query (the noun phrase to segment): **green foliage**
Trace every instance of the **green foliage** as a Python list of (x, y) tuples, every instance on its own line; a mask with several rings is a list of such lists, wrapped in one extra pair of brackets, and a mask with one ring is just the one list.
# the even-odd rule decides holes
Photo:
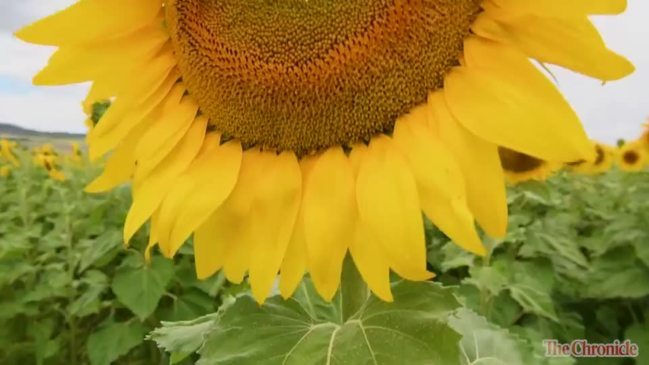
[(276, 296), (260, 307), (249, 295), (242, 295), (216, 315), (202, 318), (194, 322), (176, 323), (165, 323), (164, 327), (153, 332), (151, 337), (174, 356), (183, 356), (189, 351), (199, 350), (201, 357), (197, 364), (358, 364), (365, 363), (460, 364), (461, 358), (457, 344), (460, 337), (448, 323), (450, 317), (460, 305), (451, 291), (433, 283), (416, 283), (398, 282), (393, 285), (395, 303), (386, 303), (364, 291), (361, 301), (352, 308), (346, 308), (345, 304), (354, 301), (341, 293), (330, 303), (323, 302), (309, 282), (305, 280), (294, 297), (286, 301)]
[(97, 125), (103, 116), (111, 105), (112, 104), (110, 100), (101, 100), (103, 101), (99, 101), (92, 104), (92, 109), (91, 113), (90, 118), (93, 123), (93, 125)]
[[(510, 225), (507, 237), (500, 240), (488, 240), (489, 252), (486, 257), (476, 259), (458, 249), (440, 232), (428, 225), (429, 249), (429, 262), (445, 285), (458, 285), (457, 293), (465, 305), (484, 317), (491, 323), (507, 329), (536, 348), (536, 355), (543, 354), (542, 339), (557, 339), (564, 342), (585, 338), (593, 342), (608, 342), (629, 338), (648, 351), (649, 277), (649, 263), (646, 259), (649, 241), (649, 173), (623, 174), (612, 172), (602, 177), (587, 177), (562, 174), (545, 183), (529, 183), (509, 189)], [(631, 359), (592, 359), (579, 359), (578, 364), (633, 364)], [(642, 356), (635, 361), (643, 365), (647, 360)]]
[(80, 364), (103, 365), (114, 363), (148, 365), (168, 362), (166, 353), (160, 351), (154, 343), (144, 341), (145, 335), (160, 325), (161, 320), (187, 320), (216, 311), (221, 303), (224, 287), (222, 278), (218, 277), (202, 282), (195, 278), (191, 248), (172, 261), (154, 254), (151, 263), (145, 263), (142, 253), (146, 242), (145, 232), (139, 233), (132, 242), (132, 249), (123, 247), (121, 229), (130, 201), (129, 189), (120, 188), (110, 194), (94, 195), (83, 193), (83, 187), (99, 170), (91, 168), (64, 171), (69, 178), (63, 182), (50, 180), (44, 171), (30, 164), (27, 156), (23, 156), (23, 167), (15, 170), (9, 179), (0, 179), (0, 325), (0, 364)]

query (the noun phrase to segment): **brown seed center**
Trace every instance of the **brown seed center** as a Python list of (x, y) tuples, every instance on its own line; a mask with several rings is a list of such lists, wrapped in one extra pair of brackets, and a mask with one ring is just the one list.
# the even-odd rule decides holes
[(638, 162), (639, 158), (640, 158), (637, 152), (630, 150), (632, 151), (628, 151), (624, 152), (623, 157), (624, 160), (627, 164), (632, 165)]
[(523, 153), (511, 150), (503, 147), (499, 147), (499, 153), (502, 166), (504, 170), (511, 172), (518, 173), (522, 173), (532, 171), (537, 168), (543, 165), (544, 162), (541, 160)]
[(376, 134), (390, 132), (397, 117), (426, 100), (428, 93), (443, 86), (443, 77), (450, 68), (457, 65), (471, 24), (480, 10), (479, 0), (170, 0), (167, 5), (167, 21), (184, 82), (216, 129), (241, 140), (246, 146), (259, 146), (277, 151), (289, 150), (301, 155), (339, 145), (347, 145), (368, 140)]

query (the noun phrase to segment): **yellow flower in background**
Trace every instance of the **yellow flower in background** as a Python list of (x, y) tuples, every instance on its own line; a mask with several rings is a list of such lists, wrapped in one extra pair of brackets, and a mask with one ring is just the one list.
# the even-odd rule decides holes
[(586, 175), (595, 175), (604, 173), (610, 170), (614, 163), (616, 151), (615, 147), (610, 146), (600, 143), (594, 142), (594, 147), (596, 154), (596, 159), (593, 161), (587, 161), (583, 160), (567, 163), (566, 168), (570, 171)]
[(71, 164), (78, 167), (83, 165), (84, 163), (84, 156), (79, 142), (72, 142), (70, 145), (71, 151), (70, 149), (70, 153), (67, 157), (66, 155), (66, 160)]
[(56, 181), (64, 181), (66, 180), (66, 176), (65, 175), (61, 170), (53, 169), (51, 171), (50, 169), (48, 173), (50, 177), (50, 178)]
[(647, 165), (647, 152), (642, 144), (636, 143), (626, 143), (617, 150), (616, 155), (616, 162), (620, 170), (627, 172), (637, 172), (643, 170)]
[[(41, 167), (47, 171), (49, 176), (54, 180), (59, 181), (65, 181), (65, 176), (58, 165), (58, 156), (50, 152), (44, 153), (42, 148), (35, 148), (35, 153), (33, 159), (33, 163), (37, 166)], [(53, 149), (48, 148), (44, 149), (48, 151), (53, 151)]]
[(640, 145), (649, 153), (649, 118), (648, 121), (644, 124), (643, 125), (643, 131), (640, 137), (638, 138), (637, 143)]
[(561, 168), (561, 163), (550, 162), (539, 159), (523, 153), (518, 152), (502, 147), (499, 150), (500, 159), (507, 181), (511, 184), (516, 184), (528, 181), (545, 181)]
[(382, 0), (317, 1), (296, 3), (270, 1), (190, 0), (83, 0), (16, 33), (18, 37), (29, 42), (60, 47), (34, 81), (39, 85), (55, 85), (93, 81), (87, 101), (115, 98), (113, 105), (88, 137), (90, 159), (96, 159), (113, 150), (102, 175), (86, 189), (98, 193), (132, 180), (134, 200), (125, 223), (124, 238), (127, 242), (141, 226), (151, 219), (150, 248), (156, 245), (170, 258), (193, 233), (197, 275), (203, 279), (222, 269), (231, 282), (241, 282), (247, 272), (254, 296), (261, 302), (268, 294), (279, 271), (281, 294), (289, 297), (307, 271), (321, 296), (330, 300), (338, 289), (343, 259), (348, 252), (372, 291), (385, 300), (391, 300), (389, 271), (411, 280), (425, 280), (433, 276), (426, 270), (426, 251), (421, 211), (460, 246), (479, 255), (485, 252), (475, 229), (474, 219), (492, 237), (506, 233), (507, 207), (498, 146), (544, 160), (561, 162), (595, 159), (590, 144), (575, 113), (549, 80), (528, 58), (559, 65), (604, 81), (616, 80), (633, 72), (633, 65), (607, 48), (587, 17), (592, 14), (616, 14), (624, 10), (626, 1), (434, 0), (386, 2)]
[(17, 142), (6, 139), (0, 139), (0, 161), (4, 160), (5, 161), (17, 167), (21, 165), (15, 154), (14, 151), (17, 146)]
[(46, 143), (39, 146), (33, 148), (33, 152), (36, 154), (50, 155), (55, 156), (59, 154), (55, 151), (55, 150), (54, 146), (50, 143)]
[(0, 166), (0, 177), (6, 178), (6, 177), (10, 176), (11, 172), (11, 168), (8, 166)]

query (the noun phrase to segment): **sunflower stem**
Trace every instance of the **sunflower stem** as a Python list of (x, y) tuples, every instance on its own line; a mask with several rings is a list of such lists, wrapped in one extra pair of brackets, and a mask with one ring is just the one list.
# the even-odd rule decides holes
[(369, 290), (363, 279), (357, 269), (351, 257), (347, 255), (344, 261), (343, 268), (340, 293), (341, 309), (341, 322), (344, 323), (350, 318), (354, 316), (360, 310), (370, 294)]

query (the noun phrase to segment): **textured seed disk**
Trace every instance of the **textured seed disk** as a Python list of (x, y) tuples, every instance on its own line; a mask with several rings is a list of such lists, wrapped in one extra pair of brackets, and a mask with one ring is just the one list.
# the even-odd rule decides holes
[(600, 165), (605, 159), (605, 152), (603, 148), (600, 146), (598, 145), (595, 147), (597, 156), (595, 161), (594, 164), (595, 165)]
[(228, 135), (240, 139), (247, 146), (260, 146), (268, 149), (293, 151), (300, 155), (338, 145), (346, 145), (367, 140), (379, 133), (391, 131), (397, 117), (425, 100), (429, 92), (442, 87), (444, 74), (457, 63), (472, 22), (479, 11), (479, 0), (169, 0), (167, 4), (167, 22), (184, 82), (214, 126)]
[(521, 173), (531, 171), (539, 167), (543, 164), (543, 161), (523, 153), (511, 150), (503, 147), (499, 147), (499, 153), (502, 166), (504, 170), (511, 172), (517, 173)]
[(636, 163), (640, 158), (640, 157), (637, 152), (636, 152), (632, 150), (624, 152), (623, 157), (624, 161), (628, 164), (632, 165)]

